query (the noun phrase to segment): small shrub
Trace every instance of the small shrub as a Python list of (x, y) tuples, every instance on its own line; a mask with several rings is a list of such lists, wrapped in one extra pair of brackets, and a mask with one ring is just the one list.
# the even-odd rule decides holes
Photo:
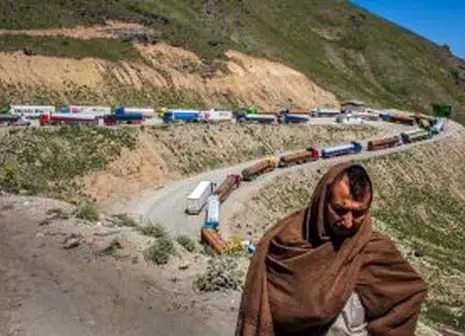
[(157, 223), (155, 225), (151, 224), (149, 224), (145, 226), (140, 229), (141, 233), (147, 236), (153, 237), (156, 238), (161, 238), (168, 237), (168, 234), (166, 230), (161, 224)]
[(210, 259), (209, 262), (206, 273), (198, 277), (194, 282), (194, 287), (198, 290), (204, 292), (223, 291), (232, 290), (236, 290), (241, 286), (242, 271), (238, 270), (238, 266), (237, 259), (230, 256), (219, 256)]
[(196, 250), (197, 246), (196, 241), (189, 236), (187, 235), (181, 235), (177, 237), (177, 241), (183, 248), (189, 252), (193, 252)]
[(79, 205), (78, 206), (75, 212), (75, 216), (80, 219), (82, 219), (90, 221), (97, 221), (99, 218), (99, 212), (97, 207), (95, 203), (89, 201), (85, 201)]
[(136, 227), (137, 225), (136, 221), (132, 218), (126, 213), (121, 213), (123, 214), (118, 214), (110, 216), (107, 220), (112, 223), (113, 226), (122, 227), (124, 226), (129, 227)]
[(146, 260), (149, 260), (153, 262), (158, 265), (162, 265), (167, 264), (171, 256), (174, 252), (174, 245), (172, 240), (167, 236), (155, 240), (157, 241), (151, 246), (147, 249), (145, 256)]

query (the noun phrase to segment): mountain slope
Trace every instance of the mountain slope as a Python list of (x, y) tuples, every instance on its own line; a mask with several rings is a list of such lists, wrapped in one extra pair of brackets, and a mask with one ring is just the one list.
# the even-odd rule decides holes
[[(217, 58), (225, 58), (225, 52), (230, 49), (242, 51), (281, 62), (307, 75), (319, 85), (335, 93), (340, 99), (351, 98), (362, 99), (374, 104), (395, 106), (431, 112), (430, 104), (437, 101), (453, 104), (458, 114), (457, 119), (464, 121), (462, 105), (465, 101), (465, 62), (451, 55), (447, 46), (438, 46), (425, 39), (372, 14), (346, 1), (292, 0), (284, 2), (275, 0), (264, 2), (253, 0), (183, 0), (169, 1), (165, 0), (149, 1), (128, 0), (112, 1), (85, 0), (63, 1), (22, 1), (3, 2), (0, 6), (0, 28), (11, 29), (23, 29), (100, 24), (106, 19), (115, 19), (139, 23), (154, 30), (131, 35), (123, 34), (124, 38), (147, 42), (163, 40), (193, 51), (203, 60), (210, 61)], [(11, 50), (11, 36), (0, 36), (0, 50)], [(51, 48), (58, 54), (73, 44), (68, 41), (58, 41), (58, 47)], [(95, 52), (102, 41), (96, 40), (81, 48)], [(114, 42), (106, 49), (126, 49), (131, 46), (121, 42), (124, 47)], [(16, 47), (30, 45), (32, 41), (24, 41), (24, 36), (20, 36)], [(38, 53), (44, 52), (46, 43), (42, 40), (37, 46)], [(138, 58), (126, 50), (125, 57)]]

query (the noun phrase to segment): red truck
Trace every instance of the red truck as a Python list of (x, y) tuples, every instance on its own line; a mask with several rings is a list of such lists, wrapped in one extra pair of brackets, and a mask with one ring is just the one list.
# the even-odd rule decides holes
[(239, 187), (240, 183), (241, 183), (242, 179), (241, 175), (237, 174), (230, 174), (232, 175), (228, 175), (221, 185), (218, 186), (214, 192), (214, 194), (218, 195), (219, 197), (220, 202), (223, 202), (235, 188)]
[(319, 159), (319, 151), (315, 148), (311, 147), (307, 147), (305, 151), (300, 152), (281, 156), (279, 160), (278, 167), (281, 167), (280, 168), (289, 166), (291, 164), (301, 164), (310, 161), (315, 161)]

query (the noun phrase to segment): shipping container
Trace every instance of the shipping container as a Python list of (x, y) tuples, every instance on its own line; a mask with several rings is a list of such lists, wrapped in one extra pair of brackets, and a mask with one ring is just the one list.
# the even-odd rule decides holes
[(361, 152), (363, 148), (363, 146), (360, 142), (356, 141), (353, 141), (349, 144), (347, 144), (339, 146), (327, 148), (321, 150), (321, 156), (324, 158), (329, 158), (344, 155), (351, 154), (355, 154)]
[(206, 217), (204, 225), (204, 228), (210, 228), (217, 229), (219, 225), (219, 219), (220, 203), (219, 196), (214, 194), (208, 197), (207, 202), (207, 210)]
[(405, 116), (397, 114), (391, 114), (390, 120), (389, 121), (391, 122), (398, 123), (406, 125), (413, 126), (415, 125), (415, 121), (414, 119), (407, 116)]
[(225, 180), (218, 186), (214, 192), (214, 194), (218, 195), (219, 197), (220, 202), (223, 202), (235, 188), (239, 187), (240, 184), (242, 179), (240, 174), (232, 174), (227, 176)]
[(55, 113), (56, 109), (55, 110), (55, 106), (50, 106), (30, 105), (9, 105), (9, 113), (11, 114), (24, 115), (31, 118), (38, 118), (44, 113)]
[(268, 123), (273, 123), (277, 122), (278, 118), (277, 115), (259, 114), (252, 114), (240, 112), (238, 113), (237, 114), (237, 120), (241, 122), (247, 122)]
[(201, 231), (201, 240), (202, 244), (206, 244), (212, 248), (214, 252), (218, 253), (219, 254), (223, 253), (226, 247), (226, 243), (222, 238), (218, 230), (217, 229), (209, 228), (202, 228)]
[(308, 122), (310, 119), (309, 115), (301, 114), (295, 114), (287, 113), (283, 113), (279, 118), (279, 122), (286, 123), (299, 123)]
[(130, 107), (117, 107), (114, 109), (114, 113), (117, 114), (139, 113), (143, 115), (145, 117), (150, 118), (155, 116), (155, 109), (153, 108), (148, 108)]
[(77, 105), (65, 105), (60, 108), (60, 113), (81, 114), (93, 115), (99, 118), (103, 118), (105, 116), (111, 115), (112, 111), (111, 107), (107, 106), (93, 106), (81, 105), (83, 106)]
[(406, 144), (430, 138), (432, 135), (430, 131), (422, 130), (424, 129), (418, 129), (420, 130), (415, 130), (401, 133), (402, 142)]
[(367, 148), (368, 151), (370, 151), (382, 149), (387, 148), (394, 147), (400, 144), (400, 141), (399, 136), (393, 136), (391, 137), (385, 138), (372, 140), (368, 141)]
[(169, 109), (165, 114), (164, 112), (163, 118), (166, 123), (177, 121), (196, 122), (200, 121), (200, 110), (177, 110)]
[(122, 113), (121, 112), (106, 116), (103, 118), (105, 126), (106, 125), (115, 125), (120, 123), (135, 124), (139, 124), (144, 122), (145, 118), (145, 117), (142, 113), (138, 112), (126, 112)]
[(202, 209), (206, 203), (208, 198), (213, 192), (215, 186), (213, 182), (209, 181), (201, 181), (192, 192), (188, 195), (187, 200), (186, 213), (191, 214), (199, 214)]
[(231, 121), (233, 118), (233, 112), (230, 110), (222, 110), (211, 109), (211, 110), (200, 111), (200, 120), (204, 122), (214, 122)]
[(273, 158), (265, 158), (251, 167), (245, 169), (241, 172), (243, 180), (248, 181), (250, 181), (257, 177), (257, 176), (262, 174), (268, 171), (274, 170), (276, 165), (276, 160)]
[(308, 147), (305, 151), (300, 152), (281, 156), (278, 163), (278, 167), (286, 167), (290, 165), (291, 164), (300, 164), (311, 161), (315, 161), (319, 159), (319, 151), (316, 149), (312, 147)]
[(51, 114), (45, 113), (40, 116), (40, 124), (45, 125), (50, 124), (48, 125), (67, 124), (69, 125), (74, 124), (98, 124), (98, 120), (97, 116), (81, 113), (77, 114), (59, 113), (55, 113)]
[(341, 110), (339, 109), (327, 109), (317, 108), (311, 110), (311, 116), (314, 117), (335, 117), (341, 113)]

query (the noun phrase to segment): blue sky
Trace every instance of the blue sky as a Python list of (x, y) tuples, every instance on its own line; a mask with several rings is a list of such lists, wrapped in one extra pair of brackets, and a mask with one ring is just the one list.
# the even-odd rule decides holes
[(409, 29), (439, 44), (448, 44), (455, 55), (465, 58), (465, 0), (360, 0), (353, 0), (352, 2), (372, 12)]

